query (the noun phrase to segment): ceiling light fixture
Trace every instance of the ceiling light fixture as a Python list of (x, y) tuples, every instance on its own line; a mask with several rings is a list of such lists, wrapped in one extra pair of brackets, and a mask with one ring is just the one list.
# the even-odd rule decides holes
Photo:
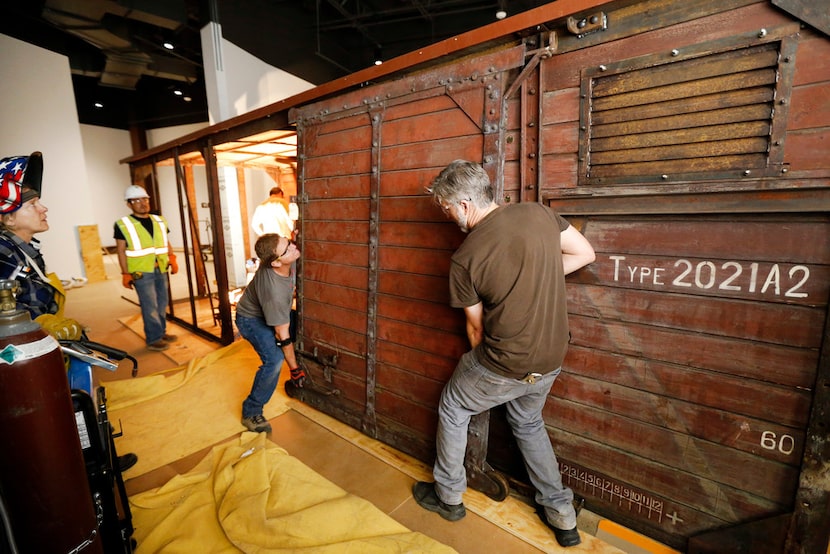
[(181, 96), (183, 95), (182, 91), (177, 89), (176, 89), (174, 90), (173, 91), (174, 95)]
[(507, 17), (507, 14), (505, 10), (498, 10), (495, 15), (496, 18), (500, 20), (501, 20)]
[(375, 48), (374, 59), (374, 65), (378, 66), (382, 64), (383, 62), (382, 48), (379, 46)]
[(103, 104), (100, 102), (95, 102), (94, 105), (95, 108), (99, 109), (103, 108)]
[(169, 42), (164, 42), (163, 45), (164, 48), (170, 50), (174, 50), (174, 48), (175, 48), (173, 44)]

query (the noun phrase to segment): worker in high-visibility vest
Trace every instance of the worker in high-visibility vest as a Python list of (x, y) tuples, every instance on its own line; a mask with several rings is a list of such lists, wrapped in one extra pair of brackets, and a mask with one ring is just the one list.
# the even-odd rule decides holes
[(116, 243), (118, 259), (122, 275), (122, 285), (126, 288), (134, 288), (138, 296), (143, 322), (147, 349), (154, 351), (162, 351), (169, 348), (168, 343), (175, 341), (177, 336), (166, 332), (166, 313), (169, 301), (167, 271), (175, 275), (178, 271), (177, 260), (168, 239), (169, 230), (166, 219), (162, 216), (150, 213), (150, 197), (142, 186), (132, 185), (125, 190), (125, 201), (133, 213), (116, 220), (114, 227), (114, 236)]

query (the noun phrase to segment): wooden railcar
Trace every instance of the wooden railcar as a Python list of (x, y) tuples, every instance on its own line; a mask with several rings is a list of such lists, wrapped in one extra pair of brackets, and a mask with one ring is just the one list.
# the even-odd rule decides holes
[[(420, 51), (404, 58), (392, 74), (279, 105), (298, 133), (301, 262), (298, 283), (298, 343), (314, 381), (298, 397), (362, 431), (430, 463), (433, 457), (438, 395), (467, 345), (462, 312), (448, 307), (447, 276), (450, 256), (464, 237), (424, 192), (432, 179), (452, 159), (481, 161), (493, 178), (500, 202), (541, 202), (564, 214), (597, 248), (597, 262), (568, 277), (571, 347), (544, 413), (565, 479), (590, 509), (679, 549), (694, 552), (722, 551), (729, 544), (805, 552), (824, 552), (830, 531), (828, 417), (830, 390), (827, 319), (830, 278), (830, 22), (827, 8), (793, 0), (559, 1), (438, 45), (448, 54), (423, 61)], [(478, 418), (471, 429), (468, 468), (473, 486), (497, 497), (527, 481), (500, 411)]]
[[(472, 53), (466, 58), (293, 109), (299, 140), (303, 225), (301, 299), (303, 349), (312, 354), (316, 388), (302, 395), (306, 401), (424, 460), (431, 459), (439, 391), (466, 347), (461, 314), (447, 307), (447, 261), (463, 237), (424, 194), (424, 188), (445, 164), (456, 158), (484, 161), (504, 202), (541, 201), (572, 218), (598, 250), (598, 262), (569, 278), (571, 349), (545, 413), (567, 483), (594, 509), (674, 546), (686, 547), (689, 536), (793, 511), (819, 373), (827, 314), (830, 225), (826, 213), (830, 95), (827, 37), (767, 2), (649, 2), (606, 4), (547, 23), (518, 43)], [(494, 415), (489, 437), (470, 444), (490, 451), (478, 458), (509, 476), (521, 475), (518, 455)]]

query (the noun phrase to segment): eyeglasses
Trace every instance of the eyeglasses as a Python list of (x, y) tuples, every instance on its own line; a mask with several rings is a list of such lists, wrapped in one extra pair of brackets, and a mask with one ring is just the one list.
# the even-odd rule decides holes
[(277, 257), (278, 260), (282, 258), (287, 252), (289, 248), (293, 242), (289, 240), (284, 251)]

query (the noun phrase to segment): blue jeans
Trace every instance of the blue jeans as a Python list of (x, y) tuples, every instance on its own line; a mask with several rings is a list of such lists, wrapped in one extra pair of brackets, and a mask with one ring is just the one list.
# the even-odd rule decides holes
[(255, 376), (251, 391), (242, 404), (242, 417), (245, 418), (263, 414), (264, 405), (271, 399), (279, 380), (280, 370), (284, 359), (282, 349), (277, 346), (274, 326), (268, 326), (262, 318), (248, 317), (237, 314), (235, 318), (237, 327), (242, 337), (249, 341), (259, 356), (262, 362)]
[(474, 351), (469, 351), (462, 356), (452, 376), (443, 390), (439, 406), (439, 421), (436, 440), (437, 456), (433, 471), (437, 496), (444, 502), (452, 505), (461, 503), (467, 485), (464, 461), (470, 417), (505, 403), (508, 421), (523, 457), (531, 482), (537, 490), (536, 501), (544, 508), (548, 521), (557, 528), (570, 529), (576, 526), (576, 514), (572, 504), (573, 492), (562, 483), (559, 467), (542, 416), (542, 410), (552, 386), (561, 369), (554, 370), (530, 384), (492, 372), (479, 363)]
[(168, 276), (157, 269), (153, 272), (144, 272), (141, 278), (134, 280), (134, 288), (137, 292), (143, 321), (146, 343), (151, 344), (161, 340), (166, 331), (166, 311), (169, 303), (168, 292)]

